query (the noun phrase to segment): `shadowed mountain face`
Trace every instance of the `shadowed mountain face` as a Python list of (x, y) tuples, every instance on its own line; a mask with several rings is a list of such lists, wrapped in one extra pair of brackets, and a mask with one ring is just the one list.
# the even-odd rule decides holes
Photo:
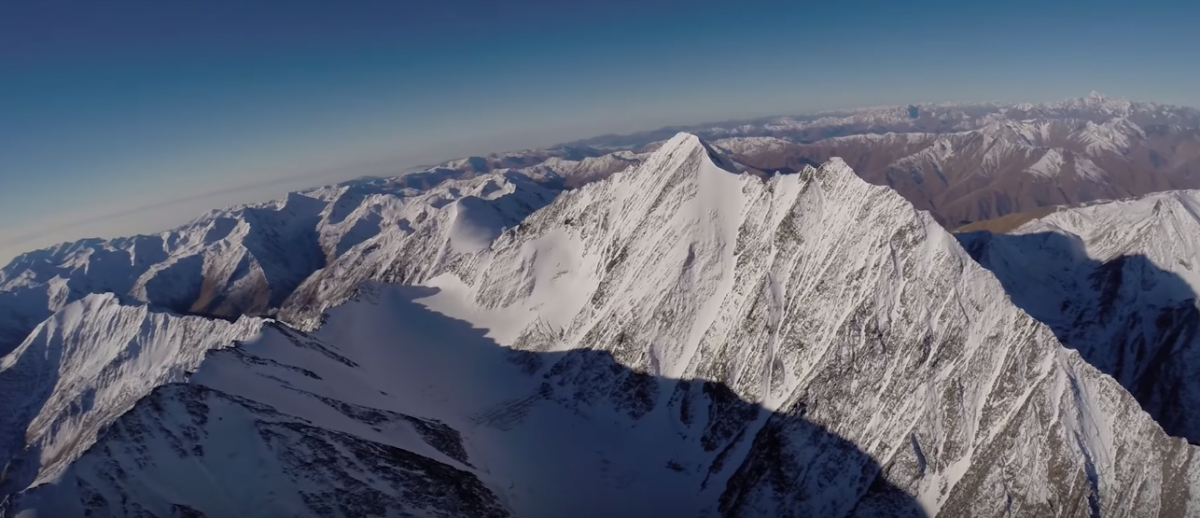
[[(576, 188), (638, 166), (679, 129), (666, 128), (629, 136), (607, 136), (544, 150), (528, 150), (461, 159), (395, 177), (358, 181), (297, 194), (277, 202), (211, 213), (184, 227), (158, 235), (109, 240), (85, 240), (23, 255), (0, 271), (0, 355), (16, 348), (37, 324), (68, 303), (91, 293), (112, 292), (126, 300), (186, 313), (233, 319), (240, 315), (275, 315), (290, 297), (311, 299), (317, 273), (364, 260), (355, 247), (394, 247), (397, 237), (380, 244), (378, 237), (399, 230), (407, 235), (440, 230), (423, 228), (423, 220), (433, 212), (413, 207), (455, 201), (465, 196), (495, 201), (479, 187), (493, 181), (505, 192), (542, 190), (520, 200), (529, 210), (503, 212), (503, 225), (513, 225), (565, 188)], [(1170, 189), (1200, 188), (1200, 111), (1093, 95), (1086, 98), (1038, 105), (958, 104), (902, 106), (700, 125), (688, 129), (709, 140), (741, 170), (793, 173), (840, 156), (865, 181), (894, 188), (918, 209), (927, 210), (947, 229), (1018, 213), (1039, 214), (1046, 207), (1131, 196)], [(393, 279), (413, 282), (413, 271), (398, 271)]]
[[(446, 245), (448, 235), (477, 234), (486, 243), (494, 227), (511, 226), (551, 201), (557, 191), (520, 173), (489, 173), (462, 179), (462, 170), (443, 174), (432, 171), (395, 179), (353, 182), (288, 196), (280, 201), (213, 212), (180, 228), (157, 235), (107, 240), (85, 240), (25, 254), (0, 270), (0, 356), (17, 348), (41, 322), (69, 304), (94, 293), (112, 293), (128, 304), (147, 304), (160, 310), (234, 320), (242, 316), (274, 315), (288, 299), (304, 299), (328, 269), (360, 261), (365, 250), (385, 243), (392, 248), (416, 241), (409, 252), (451, 257), (431, 248)], [(468, 206), (483, 223), (467, 221)], [(422, 266), (437, 267), (436, 261), (423, 257)], [(426, 186), (426, 191), (410, 187), (414, 182)]]
[(1200, 415), (1189, 409), (1200, 408), (1200, 383), (1195, 374), (1200, 371), (1200, 311), (1192, 286), (1181, 276), (1159, 266), (1144, 254), (1122, 255), (1101, 260), (1091, 258), (1081, 237), (1056, 231), (1009, 235), (981, 232), (958, 235), (959, 239), (976, 260), (995, 274), (1016, 305), (1051, 328), (1063, 344), (1078, 351), (1085, 360), (1121, 383), (1168, 434), (1185, 438), (1194, 444), (1200, 443)]
[[(43, 516), (204, 515), (663, 516), (1183, 516), (1200, 513), (1200, 456), (1185, 441), (1167, 436), (1121, 385), (1061, 345), (1052, 329), (1029, 316), (938, 222), (887, 187), (865, 183), (841, 159), (786, 175), (747, 175), (719, 146), (679, 133), (626, 171), (551, 198), (537, 185), (495, 174), (447, 183), (422, 195), (353, 196), (320, 234), (322, 243), (343, 243), (359, 210), (379, 233), (363, 237), (298, 286), (277, 314), (288, 326), (238, 322), (221, 343), (196, 343), (197, 331), (173, 332), (178, 317), (117, 308), (91, 295), (62, 307), (0, 365), (0, 380), (50, 389), (10, 404), (32, 423), (64, 423), (28, 428), (9, 510), (41, 510)], [(106, 311), (119, 313), (136, 340), (112, 331)], [(53, 459), (35, 448), (56, 445)]]
[(0, 496), (19, 491), (40, 480), (53, 479), (95, 440), (100, 431), (159, 385), (186, 380), (186, 373), (197, 368), (208, 349), (224, 347), (257, 334), (263, 321), (245, 316), (236, 322), (156, 312), (145, 306), (125, 306), (112, 294), (94, 294), (72, 303), (43, 323), (15, 352), (0, 359), (0, 441)]
[[(414, 301), (436, 294), (436, 289), (409, 287), (366, 290), (357, 301), (334, 311), (326, 328), (314, 336), (279, 327), (237, 348), (211, 353), (187, 385), (163, 385), (113, 424), (59, 481), (16, 496), (8, 513), (37, 509), (45, 516), (126, 516), (136, 513), (161, 516), (277, 516), (284, 515), (357, 516), (412, 513), (449, 517), (538, 516), (926, 516), (917, 501), (888, 482), (879, 463), (851, 442), (806, 419), (803, 402), (772, 411), (740, 398), (722, 382), (661, 377), (624, 367), (606, 351), (532, 352), (507, 349), (465, 322), (434, 313)], [(240, 490), (252, 478), (255, 491)]]

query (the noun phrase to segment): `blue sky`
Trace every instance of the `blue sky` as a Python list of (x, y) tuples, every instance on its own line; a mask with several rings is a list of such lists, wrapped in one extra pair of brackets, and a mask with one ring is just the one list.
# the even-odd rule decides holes
[(274, 198), (285, 191), (472, 154), (539, 146), (610, 132), (626, 132), (674, 124), (855, 106), (955, 100), (1056, 100), (1092, 92), (1200, 107), (1200, 5), (1193, 1), (823, 2), (672, 0), (355, 1), (115, 0), (111, 1), (7, 0), (0, 7), (0, 259), (68, 239), (158, 231), (184, 222), (209, 208)]

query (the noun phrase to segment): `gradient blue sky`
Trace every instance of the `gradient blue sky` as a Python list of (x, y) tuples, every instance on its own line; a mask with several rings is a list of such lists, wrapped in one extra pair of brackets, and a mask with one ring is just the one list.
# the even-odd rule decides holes
[(70, 239), (159, 231), (185, 222), (208, 208), (274, 198), (289, 190), (466, 155), (546, 145), (608, 132), (626, 132), (673, 124), (868, 105), (957, 100), (1053, 100), (1092, 92), (1200, 107), (1200, 1), (817, 2), (674, 0), (439, 0), (435, 1), (215, 0), (7, 0), (0, 4), (0, 263), (23, 251)]

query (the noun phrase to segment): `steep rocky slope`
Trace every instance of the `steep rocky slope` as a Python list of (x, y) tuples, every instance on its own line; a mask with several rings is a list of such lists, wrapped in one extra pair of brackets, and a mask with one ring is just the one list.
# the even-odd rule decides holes
[[(1200, 111), (1093, 95), (1082, 99), (1036, 105), (950, 104), (873, 108), (803, 117), (782, 117), (693, 127), (702, 136), (722, 139), (713, 144), (745, 170), (795, 172), (840, 156), (868, 182), (893, 187), (918, 208), (929, 211), (947, 228), (1015, 213), (1035, 213), (1046, 207), (1200, 186)], [(337, 262), (345, 265), (376, 260), (343, 256), (363, 242), (393, 230), (414, 228), (397, 200), (415, 197), (457, 199), (455, 182), (472, 182), (489, 176), (506, 192), (525, 190), (529, 180), (549, 192), (532, 194), (538, 200), (636, 166), (675, 132), (662, 130), (622, 138), (604, 137), (577, 144), (465, 158), (390, 178), (355, 182), (291, 195), (283, 201), (214, 212), (180, 229), (158, 235), (110, 240), (85, 240), (23, 255), (0, 271), (0, 354), (16, 347), (37, 324), (68, 303), (90, 293), (115, 293), (128, 303), (138, 302), (178, 312), (228, 318), (243, 314), (274, 315), (288, 298), (310, 299), (319, 287), (298, 288), (315, 273)], [(393, 279), (418, 280), (413, 271), (397, 271)], [(616, 146), (638, 150), (601, 151)], [(545, 202), (530, 201), (534, 209)]]
[(1014, 302), (1030, 314), (1049, 325), (1064, 344), (1075, 349), (1094, 366), (1116, 378), (1169, 433), (1200, 443), (1200, 418), (1188, 410), (1200, 404), (1200, 385), (1193, 374), (1200, 369), (1200, 309), (1197, 305), (1197, 292), (1200, 288), (1200, 191), (1177, 191), (1062, 210), (1027, 223), (1007, 234), (967, 233), (959, 236), (964, 246), (1001, 280)]
[[(326, 276), (320, 302), (349, 299), (335, 308), (298, 304), (296, 329), (277, 324), (237, 347), (209, 353), (187, 384), (165, 384), (110, 425), (93, 446), (53, 481), (11, 495), (5, 513), (184, 516), (262, 515), (601, 516), (1180, 516), (1200, 514), (1200, 470), (1193, 446), (1167, 436), (1121, 385), (1060, 344), (1053, 331), (1013, 304), (1001, 283), (932, 218), (887, 188), (863, 182), (842, 160), (767, 179), (735, 172), (739, 166), (691, 134), (671, 138), (637, 167), (563, 194), (515, 225), (458, 247), (452, 230), (356, 244), (379, 251), (364, 277)], [(425, 286), (387, 287), (372, 280), (401, 280), (406, 271)], [(446, 215), (437, 228), (454, 228), (459, 216)]]
[(186, 379), (186, 374), (198, 366), (208, 350), (232, 345), (235, 341), (255, 337), (263, 322), (246, 316), (234, 323), (199, 317), (182, 317), (150, 311), (146, 306), (124, 306), (111, 294), (90, 295), (71, 303), (40, 324), (18, 348), (0, 360), (0, 467), (0, 496), (56, 477), (95, 441), (98, 432), (158, 386)]
[(108, 240), (90, 239), (24, 254), (0, 270), (0, 355), (18, 346), (39, 322), (71, 303), (93, 293), (112, 293), (128, 304), (146, 303), (158, 310), (225, 318), (243, 315), (272, 316), (289, 297), (297, 297), (303, 283), (328, 266), (348, 263), (344, 256), (362, 254), (363, 243), (381, 235), (394, 244), (403, 244), (409, 235), (419, 235), (432, 251), (450, 241), (456, 247), (469, 247), (488, 242), (490, 235), (549, 202), (569, 177), (556, 174), (556, 167), (571, 175), (579, 165), (556, 159), (554, 163), (526, 171), (498, 171), (473, 176), (459, 170), (435, 169), (388, 179), (353, 182), (289, 195), (283, 200), (257, 205), (213, 211), (180, 228), (160, 234)]
[[(1133, 515), (1157, 508), (1169, 516), (1183, 502), (1171, 494), (1195, 485), (1191, 474), (1172, 480), (1146, 474), (1189, 463), (1192, 450), (1179, 439), (1169, 439), (1122, 388), (1058, 344), (1049, 330), (1012, 305), (994, 277), (974, 263), (948, 233), (889, 189), (864, 184), (841, 162), (763, 183), (746, 176), (734, 177), (715, 165), (724, 162), (693, 137), (681, 136), (658, 151), (642, 168), (567, 194), (495, 243), (492, 253), (458, 271), (458, 278), (434, 279), (436, 284), (470, 302), (445, 303), (485, 327), (523, 315), (530, 320), (514, 341), (517, 347), (539, 350), (587, 346), (609, 350), (621, 363), (656, 375), (693, 376), (725, 382), (740, 396), (781, 412), (796, 412), (857, 444), (882, 464), (890, 482), (918, 496), (927, 510), (965, 514), (1011, 507), (1029, 515), (1071, 514), (1094, 503), (1108, 515)], [(788, 489), (754, 491), (755, 509), (796, 509)], [(567, 257), (546, 254), (544, 250), (571, 250)]]

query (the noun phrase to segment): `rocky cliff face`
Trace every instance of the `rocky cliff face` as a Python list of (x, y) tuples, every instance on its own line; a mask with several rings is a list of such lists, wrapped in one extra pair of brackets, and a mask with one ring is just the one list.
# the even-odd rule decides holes
[(1090, 363), (1119, 381), (1170, 434), (1200, 443), (1200, 418), (1186, 410), (1200, 403), (1200, 389), (1192, 375), (1200, 366), (1200, 319), (1196, 293), (1200, 286), (1200, 196), (1196, 191), (1176, 191), (1133, 199), (1062, 210), (1025, 224), (1007, 234), (971, 233), (959, 235), (964, 246), (1000, 279), (1015, 304), (1051, 327), (1066, 346), (1076, 349)]
[[(1013, 306), (995, 278), (972, 261), (948, 233), (889, 189), (863, 183), (840, 161), (765, 182), (721, 170), (721, 158), (693, 137), (680, 136), (634, 172), (568, 194), (527, 220), (527, 225), (498, 239), (491, 254), (460, 272), (464, 286), (447, 279), (444, 285), (470, 299), (482, 324), (496, 308), (537, 307), (548, 299), (569, 316), (549, 319), (535, 309), (536, 319), (514, 341), (517, 347), (537, 349), (586, 346), (608, 350), (625, 365), (657, 375), (694, 376), (726, 383), (742, 398), (786, 413), (803, 412), (807, 419), (852, 441), (881, 462), (890, 482), (916, 495), (930, 513), (1009, 508), (1033, 515), (1070, 514), (1093, 504), (1111, 515), (1132, 515), (1153, 508), (1169, 514), (1178, 501), (1169, 493), (1192, 485), (1187, 476), (1172, 481), (1154, 475), (1155, 483), (1175, 487), (1106, 495), (1106, 488), (1126, 487), (1161, 468), (1148, 466), (1188, 464), (1192, 450), (1181, 440), (1167, 438), (1121, 387), (1060, 346), (1049, 329)], [(797, 509), (790, 493), (758, 487), (775, 510)], [(539, 254), (548, 239), (556, 250), (576, 250), (569, 260)], [(1121, 439), (1135, 427), (1143, 439)], [(552, 294), (585, 292), (571, 300)], [(1157, 444), (1148, 454), (1141, 441)], [(706, 196), (724, 191), (719, 202)]]
[[(117, 419), (60, 476), (11, 495), (7, 514), (122, 516), (430, 515), (435, 516), (1179, 516), (1200, 514), (1200, 471), (1193, 446), (1165, 434), (1122, 385), (1061, 344), (1054, 330), (1016, 306), (1002, 284), (933, 219), (890, 189), (862, 181), (842, 160), (763, 180), (693, 135), (680, 133), (634, 168), (566, 193), (526, 217), (528, 192), (514, 185), (511, 198), (478, 194), (429, 203), (423, 228), (368, 238), (302, 284), (278, 314), (296, 325), (272, 324), (260, 336), (208, 354), (185, 384), (165, 384)], [(386, 286), (375, 281), (411, 282), (421, 286)]]
[(0, 360), (0, 449), (0, 495), (54, 479), (94, 442), (101, 430), (160, 385), (184, 381), (188, 373), (200, 364), (207, 350), (231, 346), (235, 341), (256, 337), (263, 321), (246, 316), (234, 322), (197, 317), (183, 317), (155, 312), (144, 306), (124, 306), (112, 294), (90, 295), (68, 305), (36, 327), (33, 333), (14, 351)]

